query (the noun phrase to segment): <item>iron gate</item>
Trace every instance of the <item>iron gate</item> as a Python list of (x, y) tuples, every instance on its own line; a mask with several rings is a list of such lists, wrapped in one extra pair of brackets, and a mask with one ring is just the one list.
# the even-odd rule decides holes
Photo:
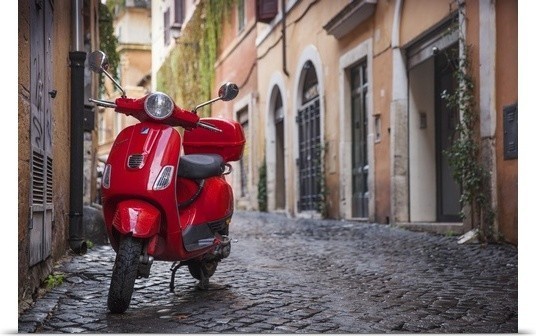
[(352, 117), (352, 213), (352, 217), (357, 218), (364, 218), (368, 217), (369, 194), (368, 187), (368, 176), (369, 170), (367, 144), (367, 135), (368, 121), (366, 108), (367, 104), (368, 85), (367, 78), (367, 65), (365, 61), (351, 69), (351, 85)]
[(317, 211), (321, 200), (321, 183), (323, 178), (322, 165), (322, 155), (320, 125), (320, 100), (318, 96), (304, 105), (298, 111), (296, 119), (298, 126), (298, 130), (299, 156), (298, 160), (299, 176), (299, 188), (298, 211), (311, 210)]

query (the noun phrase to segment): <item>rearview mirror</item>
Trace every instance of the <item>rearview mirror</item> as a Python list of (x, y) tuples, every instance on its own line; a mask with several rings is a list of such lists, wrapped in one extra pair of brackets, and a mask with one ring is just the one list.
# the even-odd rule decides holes
[(90, 53), (88, 57), (88, 66), (90, 70), (99, 74), (103, 74), (111, 80), (117, 88), (122, 92), (122, 97), (126, 97), (125, 91), (117, 81), (108, 73), (109, 63), (108, 59), (105, 53), (99, 50)]
[(90, 70), (100, 74), (107, 70), (109, 65), (108, 60), (104, 52), (97, 50), (98, 51), (91, 52), (88, 57), (88, 63)]
[(229, 101), (233, 99), (238, 95), (239, 91), (239, 89), (237, 85), (233, 83), (229, 82), (224, 84), (220, 87), (220, 88), (218, 92), (219, 98), (224, 101)]

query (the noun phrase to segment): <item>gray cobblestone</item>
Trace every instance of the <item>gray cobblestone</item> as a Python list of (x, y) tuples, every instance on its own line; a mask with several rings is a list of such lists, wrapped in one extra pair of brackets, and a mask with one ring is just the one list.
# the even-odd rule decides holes
[(517, 333), (517, 249), (508, 245), (457, 245), (456, 238), (407, 231), (389, 226), (325, 220), (288, 219), (280, 215), (244, 212), (237, 212), (231, 225), (231, 236), (234, 241), (231, 256), (220, 263), (207, 292), (196, 289), (196, 282), (186, 270), (178, 270), (174, 293), (169, 293), (170, 263), (155, 261), (149, 279), (137, 279), (131, 306), (123, 315), (108, 314), (106, 306), (107, 294), (115, 254), (110, 246), (97, 246), (83, 256), (70, 255), (70, 260), (58, 267), (66, 276), (66, 282), (46, 294), (19, 316), (19, 333), (307, 333)]

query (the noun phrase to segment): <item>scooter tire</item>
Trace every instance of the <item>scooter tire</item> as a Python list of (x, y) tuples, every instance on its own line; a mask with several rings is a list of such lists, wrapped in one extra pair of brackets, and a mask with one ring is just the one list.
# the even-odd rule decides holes
[(218, 261), (203, 262), (199, 261), (193, 261), (188, 264), (188, 268), (191, 275), (197, 280), (201, 280), (201, 273), (199, 272), (203, 272), (206, 278), (210, 278), (215, 272), (218, 264)]
[(134, 284), (137, 277), (139, 261), (143, 245), (143, 241), (130, 236), (126, 236), (121, 240), (114, 264), (109, 291), (108, 296), (108, 308), (111, 313), (124, 313), (129, 306), (134, 289)]

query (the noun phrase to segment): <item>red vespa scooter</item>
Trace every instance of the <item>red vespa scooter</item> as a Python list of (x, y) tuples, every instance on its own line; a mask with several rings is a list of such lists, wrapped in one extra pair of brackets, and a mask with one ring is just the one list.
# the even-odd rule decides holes
[[(104, 217), (107, 233), (113, 249), (117, 252), (108, 295), (108, 308), (113, 313), (122, 313), (129, 307), (136, 278), (149, 276), (153, 260), (173, 262), (170, 287), (173, 292), (175, 273), (184, 264), (202, 289), (207, 287), (209, 278), (213, 275), (219, 262), (230, 254), (229, 226), (233, 212), (233, 191), (224, 177), (232, 171), (228, 162), (240, 160), (243, 152), (245, 139), (241, 125), (234, 121), (215, 118), (199, 118), (196, 109), (219, 100), (228, 101), (234, 99), (238, 93), (238, 87), (231, 83), (224, 84), (219, 91), (219, 97), (197, 106), (192, 112), (181, 109), (164, 93), (156, 92), (139, 99), (127, 98), (124, 91), (107, 71), (108, 65), (106, 55), (101, 51), (95, 51), (88, 56), (90, 70), (107, 75), (122, 92), (122, 96), (113, 102), (96, 99), (89, 100), (97, 105), (114, 108), (116, 112), (135, 117), (140, 123), (127, 127), (119, 133), (111, 149), (102, 176), (102, 200)], [(184, 142), (177, 130), (176, 125), (184, 128)], [(180, 155), (182, 146), (185, 155)]]

